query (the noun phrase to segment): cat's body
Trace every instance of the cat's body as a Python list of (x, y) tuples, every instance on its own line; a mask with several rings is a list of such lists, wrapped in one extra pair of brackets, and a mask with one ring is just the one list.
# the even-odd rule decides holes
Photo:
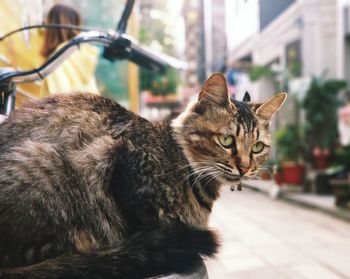
[[(14, 113), (0, 127), (0, 278), (106, 278), (135, 278), (180, 272), (190, 272), (200, 264), (202, 255), (212, 255), (216, 250), (217, 243), (214, 234), (206, 229), (209, 215), (223, 180), (204, 156), (215, 156), (198, 137), (209, 124), (196, 125), (197, 133), (190, 127), (197, 119), (193, 110), (184, 114), (172, 124), (165, 122), (154, 124), (126, 110), (110, 100), (87, 94), (77, 94), (69, 96), (53, 97), (31, 103)], [(230, 154), (242, 175), (244, 160), (233, 153), (233, 148)], [(229, 159), (217, 165), (227, 170), (232, 163)], [(197, 103), (196, 108), (198, 116), (207, 114)], [(225, 157), (226, 149), (220, 150), (215, 145), (213, 149)], [(228, 180), (237, 181), (235, 170)], [(215, 125), (226, 125), (217, 117)], [(213, 78), (216, 83), (222, 82), (220, 77)], [(218, 110), (210, 113), (218, 117)], [(201, 164), (210, 164), (207, 169)], [(256, 120), (253, 125), (260, 126)], [(197, 147), (190, 147), (197, 142)], [(237, 126), (234, 131), (239, 134)]]

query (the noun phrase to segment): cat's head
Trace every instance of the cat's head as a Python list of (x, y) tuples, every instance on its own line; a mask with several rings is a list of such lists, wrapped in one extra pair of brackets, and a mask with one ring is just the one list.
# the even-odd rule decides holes
[(281, 93), (264, 102), (258, 103), (250, 103), (250, 97), (246, 95), (243, 102), (229, 99), (226, 81), (222, 74), (213, 74), (205, 83), (196, 101), (188, 105), (187, 109), (171, 123), (174, 128), (184, 152), (195, 172), (200, 176), (210, 176), (224, 183), (233, 183), (238, 181), (243, 177), (254, 177), (268, 157), (271, 141), (269, 130), (270, 121), (286, 99), (287, 94)]

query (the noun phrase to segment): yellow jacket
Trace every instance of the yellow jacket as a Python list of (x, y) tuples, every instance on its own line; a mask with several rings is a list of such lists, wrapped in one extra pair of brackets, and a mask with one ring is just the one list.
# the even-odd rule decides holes
[[(79, 49), (75, 50), (62, 64), (43, 80), (40, 97), (55, 94), (66, 94), (82, 92), (98, 94), (97, 86), (95, 76), (95, 71), (97, 64), (99, 51), (97, 47), (85, 44), (80, 46)], [(56, 48), (59, 49), (63, 44)]]
[[(43, 42), (42, 30), (33, 29), (15, 34), (0, 42), (0, 56), (4, 57), (10, 63), (0, 61), (0, 67), (12, 67), (19, 70), (30, 70), (38, 67), (45, 61), (39, 52)], [(42, 1), (36, 0), (31, 1), (13, 0), (0, 0), (0, 16), (1, 20), (0, 29), (0, 33), (4, 34), (17, 28), (21, 27), (26, 24), (37, 24), (42, 21), (39, 16), (42, 6)], [(21, 106), (21, 104), (27, 100), (40, 97), (41, 86), (41, 82), (36, 82), (34, 83), (21, 83), (16, 85), (17, 91), (16, 106)]]

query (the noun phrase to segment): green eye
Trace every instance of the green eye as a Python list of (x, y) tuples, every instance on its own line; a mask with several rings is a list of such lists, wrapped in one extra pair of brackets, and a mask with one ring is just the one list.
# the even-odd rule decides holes
[(253, 145), (252, 148), (252, 152), (254, 153), (258, 153), (262, 152), (265, 146), (265, 144), (263, 142), (259, 141)]
[(229, 135), (220, 135), (219, 138), (218, 138), (221, 145), (226, 148), (229, 148), (233, 146), (235, 141), (233, 136)]

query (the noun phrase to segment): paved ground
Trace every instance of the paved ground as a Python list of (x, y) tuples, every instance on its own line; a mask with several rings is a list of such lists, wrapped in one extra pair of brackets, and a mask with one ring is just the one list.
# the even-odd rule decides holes
[(226, 188), (222, 193), (220, 200), (215, 205), (211, 219), (211, 226), (216, 228), (222, 236), (222, 249), (216, 260), (207, 261), (207, 266), (210, 278), (215, 279), (219, 278), (248, 279), (271, 279), (298, 278), (323, 279), (350, 278), (350, 224), (313, 210), (301, 208), (283, 201), (274, 200), (260, 193), (245, 189), (241, 192), (231, 192)]

